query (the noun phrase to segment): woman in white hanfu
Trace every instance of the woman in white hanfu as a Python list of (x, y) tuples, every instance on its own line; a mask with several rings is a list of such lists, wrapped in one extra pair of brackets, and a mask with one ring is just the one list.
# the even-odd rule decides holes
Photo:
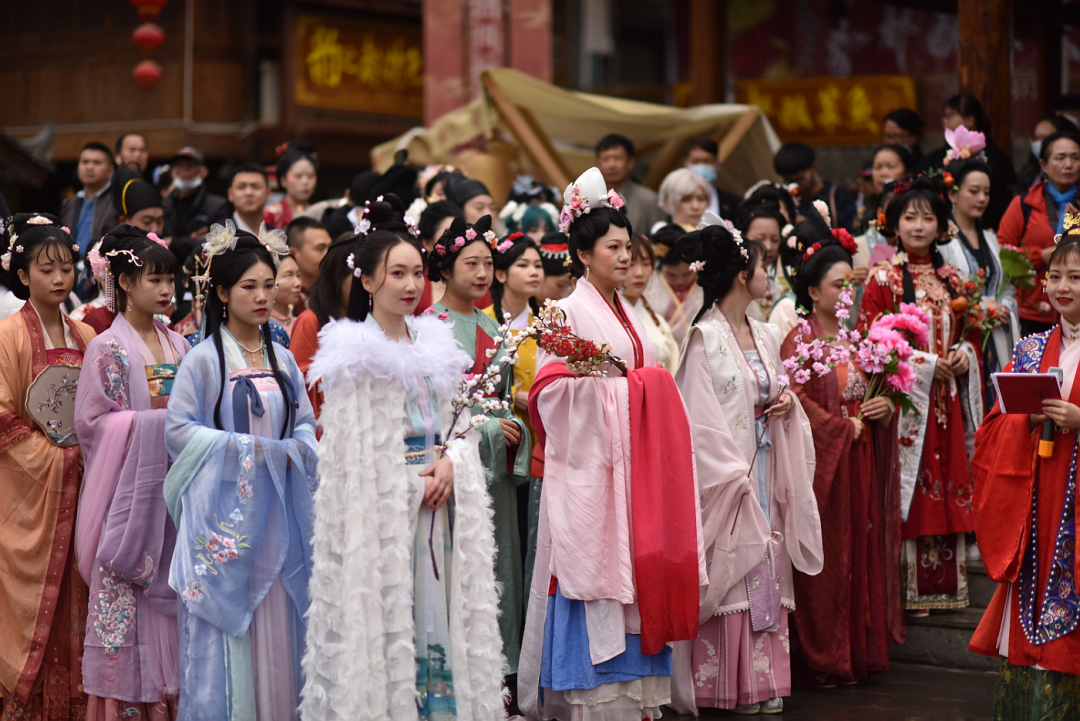
[(814, 576), (823, 566), (821, 527), (813, 489), (815, 454), (809, 422), (796, 396), (787, 390), (780, 355), (781, 337), (778, 328), (746, 317), (749, 304), (764, 295), (769, 280), (762, 264), (764, 248), (721, 225), (711, 225), (680, 238), (675, 251), (696, 269), (706, 302), (688, 335), (675, 379), (685, 400), (693, 430), (696, 463), (701, 485), (702, 524), (710, 582), (701, 597), (698, 638), (691, 644), (677, 644), (673, 694), (679, 711), (696, 712), (693, 705), (734, 710), (739, 713), (779, 713), (791, 688), (788, 612), (795, 608), (791, 566)]
[[(308, 651), (303, 660), (305, 683), (300, 711), (304, 720), (376, 721), (406, 719), (495, 721), (504, 718), (502, 645), (499, 627), (492, 510), (474, 431), (462, 436), (452, 428), (451, 400), (471, 359), (459, 349), (450, 326), (434, 315), (411, 316), (424, 286), (422, 253), (415, 241), (384, 230), (370, 233), (347, 260), (354, 275), (347, 320), (332, 322), (320, 332), (318, 351), (308, 371), (308, 383), (321, 383), (325, 399), (321, 414), (320, 485), (315, 497), (314, 565), (309, 592)], [(461, 426), (467, 431), (473, 417), (466, 412)], [(453, 518), (446, 503), (453, 496)]]

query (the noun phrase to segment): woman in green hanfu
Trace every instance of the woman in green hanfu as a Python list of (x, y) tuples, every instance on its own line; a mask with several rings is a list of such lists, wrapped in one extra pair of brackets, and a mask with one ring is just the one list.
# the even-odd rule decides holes
[[(491, 216), (483, 216), (472, 226), (457, 218), (437, 241), (427, 257), (429, 281), (445, 281), (445, 293), (432, 309), (451, 324), (458, 345), (474, 359), (469, 374), (482, 374), (490, 362), (504, 367), (488, 396), (512, 404), (511, 387), (513, 380), (512, 369), (503, 362), (504, 341), (499, 322), (474, 307), (474, 302), (486, 296), (493, 279), (493, 248), (498, 246), (498, 237), (491, 229)], [(531, 440), (524, 424), (509, 408), (490, 411), (491, 421), (479, 427), (481, 461), (490, 475), (488, 487), (494, 510), (495, 537), (497, 548), (496, 577), (503, 587), (500, 603), (500, 628), (510, 675), (517, 674), (523, 614), (523, 574), (516, 487), (530, 481)], [(473, 406), (475, 414), (481, 411), (480, 406)]]

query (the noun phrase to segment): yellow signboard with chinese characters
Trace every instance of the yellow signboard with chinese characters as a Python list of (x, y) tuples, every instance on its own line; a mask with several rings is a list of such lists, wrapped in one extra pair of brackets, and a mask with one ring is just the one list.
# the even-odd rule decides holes
[(318, 15), (302, 14), (296, 20), (294, 42), (294, 93), (296, 105), (314, 108), (409, 116), (423, 116), (423, 68), (421, 26)]
[(892, 110), (905, 107), (914, 109), (916, 104), (914, 81), (910, 76), (855, 76), (846, 78), (804, 78), (788, 80), (756, 80), (738, 81), (736, 85), (737, 102), (758, 106), (767, 117), (783, 142), (799, 140), (813, 145), (860, 145), (881, 143), (881, 119)]

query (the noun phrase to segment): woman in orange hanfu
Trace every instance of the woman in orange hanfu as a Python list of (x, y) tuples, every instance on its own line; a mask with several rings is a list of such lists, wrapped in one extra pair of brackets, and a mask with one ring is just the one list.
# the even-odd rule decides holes
[[(1003, 658), (996, 691), (993, 719), (1013, 721), (1080, 718), (1080, 593), (1077, 588), (1076, 525), (1077, 455), (1080, 444), (1080, 385), (1077, 381), (1080, 362), (1080, 216), (1068, 215), (1049, 262), (1045, 289), (1051, 306), (1060, 314), (1061, 324), (1045, 332), (1027, 337), (1016, 346), (1007, 373), (1048, 373), (1053, 367), (1062, 369), (1062, 400), (1043, 400), (1044, 415), (1003, 414), (999, 400), (977, 433), (972, 469), (975, 479), (974, 507), (977, 537), (989, 577), (1000, 583), (970, 644), (970, 651)], [(1053, 445), (1047, 458), (1038, 454), (1044, 420), (1053, 425)]]
[(0, 652), (0, 719), (86, 719), (87, 699), (80, 679), (88, 601), (87, 587), (78, 572), (72, 545), (81, 473), (80, 449), (74, 431), (74, 405), (79, 371), (86, 346), (95, 334), (90, 327), (62, 315), (62, 304), (72, 290), (78, 246), (53, 215), (20, 213), (5, 224), (0, 262), (17, 280), (12, 290), (26, 302), (18, 312), (0, 322)]

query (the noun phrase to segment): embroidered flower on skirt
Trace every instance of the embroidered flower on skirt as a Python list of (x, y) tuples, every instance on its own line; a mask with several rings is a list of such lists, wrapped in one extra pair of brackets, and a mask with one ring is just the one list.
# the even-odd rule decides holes
[(113, 568), (105, 568), (102, 580), (102, 588), (95, 592), (89, 615), (92, 620), (95, 633), (104, 646), (106, 657), (113, 659), (117, 658), (126, 638), (127, 633), (135, 623), (136, 601), (130, 582), (125, 581)]

